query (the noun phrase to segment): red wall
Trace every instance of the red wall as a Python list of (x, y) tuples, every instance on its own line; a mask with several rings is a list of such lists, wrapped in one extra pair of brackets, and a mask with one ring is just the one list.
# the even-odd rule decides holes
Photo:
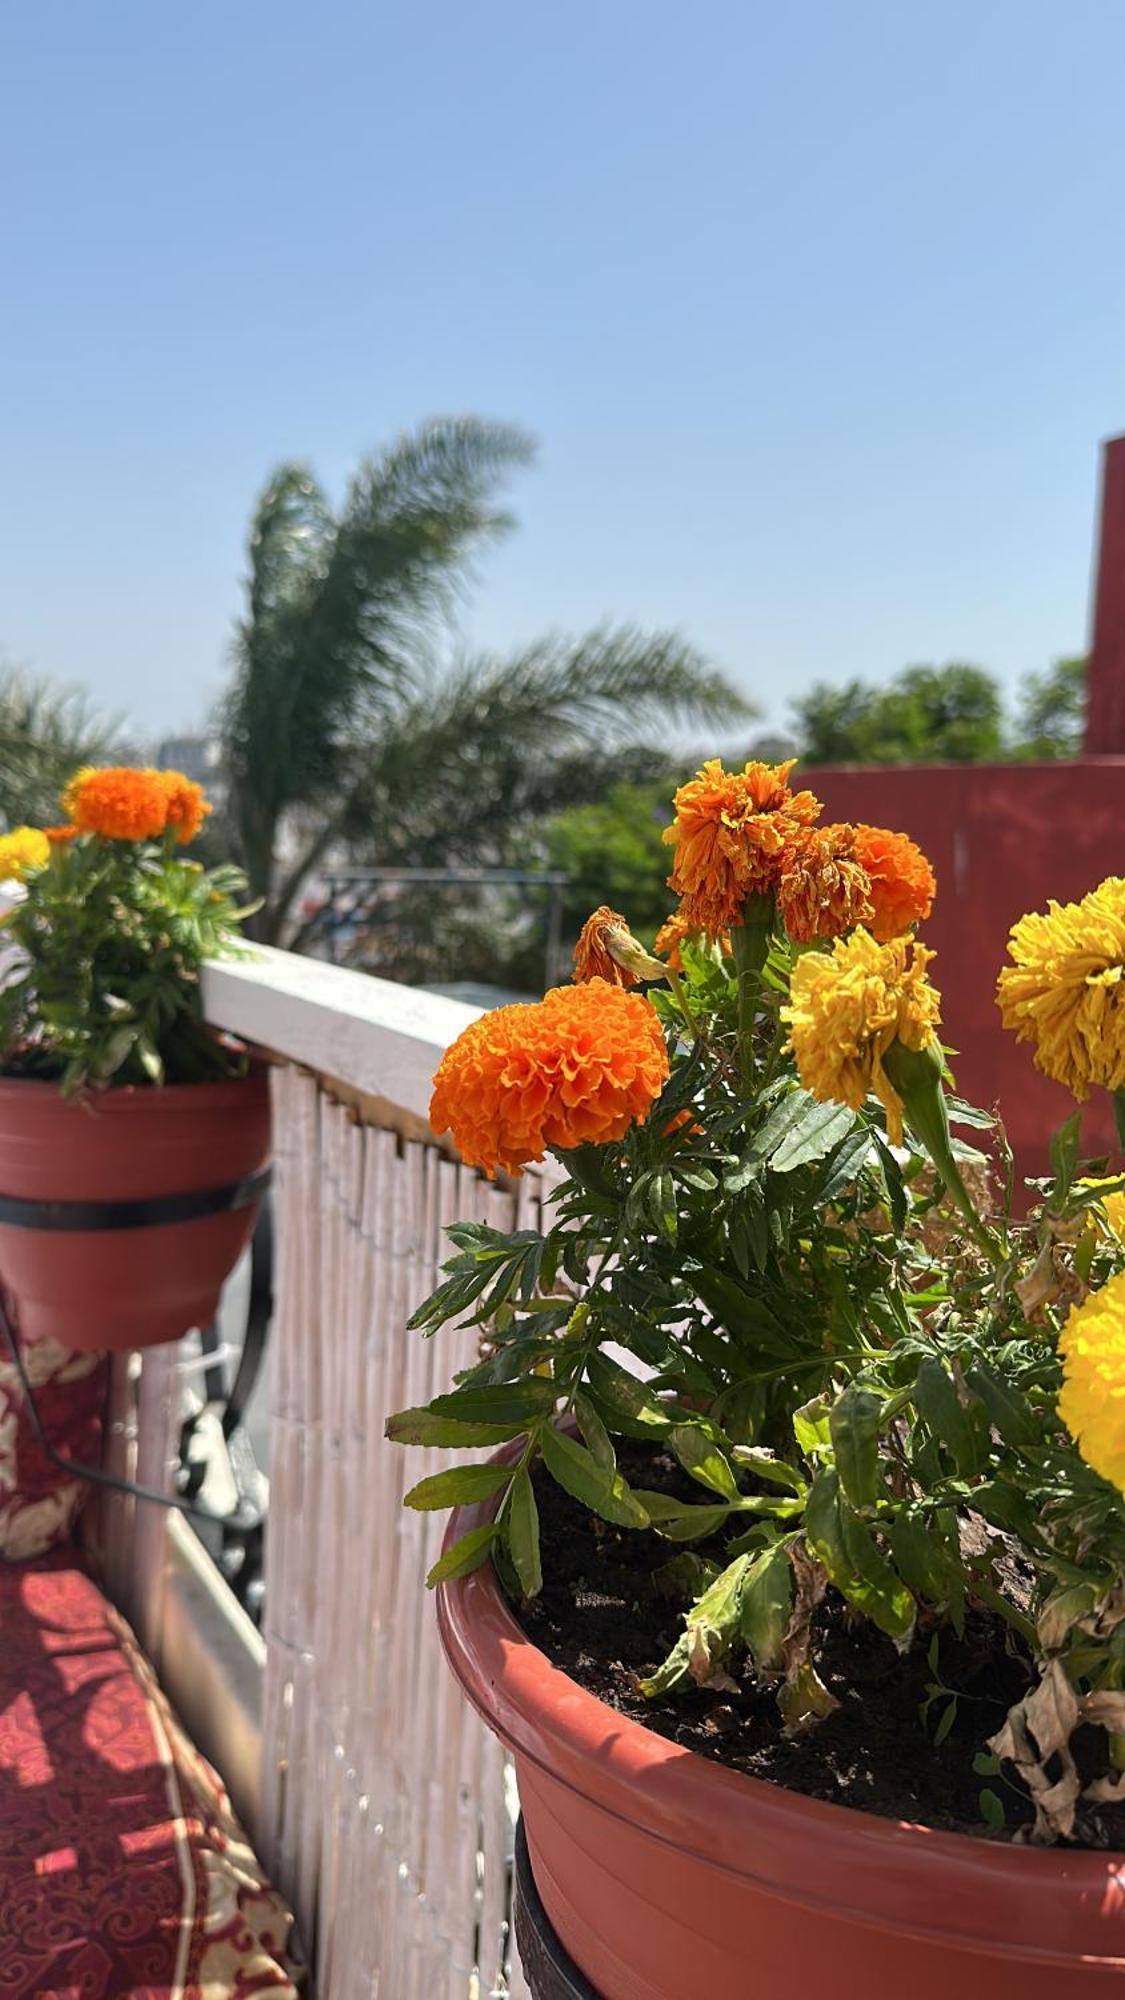
[[(938, 951), (931, 974), (943, 997), (943, 1037), (958, 1053), (953, 1063), (959, 1091), (984, 1106), (999, 1104), (1022, 1173), (1046, 1172), (1048, 1135), (1074, 1108), (1068, 1093), (1034, 1069), (1030, 1048), (1002, 1030), (994, 996), (997, 971), (1004, 961), (1012, 922), (1027, 911), (1045, 908), (1048, 898), (1075, 900), (1110, 874), (1125, 874), (1125, 756), (1102, 756), (1060, 764), (816, 769), (803, 778), (825, 802), (825, 820), (863, 821), (908, 832), (928, 854), (937, 875), (938, 895), (922, 939)], [(1096, 1093), (1089, 1106), (1084, 1127), (1088, 1153), (1114, 1151), (1112, 1118), (1105, 1093)]]

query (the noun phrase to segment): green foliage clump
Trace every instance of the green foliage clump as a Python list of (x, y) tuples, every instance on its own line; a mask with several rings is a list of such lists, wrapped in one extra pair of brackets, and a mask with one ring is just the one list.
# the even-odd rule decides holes
[(4, 919), (0, 947), (0, 1074), (56, 1079), (66, 1093), (109, 1084), (158, 1084), (212, 1080), (244, 1071), (245, 1057), (218, 1039), (203, 1019), (200, 984), (203, 961), (234, 949), (245, 883), (240, 871), (226, 865), (207, 871), (180, 852), (171, 829), (160, 841), (133, 842), (86, 835), (53, 846), (45, 867), (27, 871), (23, 896)]

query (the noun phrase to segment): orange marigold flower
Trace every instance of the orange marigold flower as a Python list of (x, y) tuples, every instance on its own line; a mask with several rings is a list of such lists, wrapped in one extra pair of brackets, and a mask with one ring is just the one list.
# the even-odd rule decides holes
[(814, 824), (823, 808), (810, 791), (792, 793), (788, 781), (795, 759), (775, 766), (751, 760), (741, 772), (726, 773), (719, 759), (712, 759), (674, 795), (675, 821), (664, 833), (664, 840), (676, 848), (669, 885), (681, 895), (687, 925), (715, 937), (743, 921), (743, 907), (749, 897), (773, 891), (784, 852), (799, 827)]
[(667, 1051), (657, 1014), (647, 999), (595, 977), (584, 984), (553, 989), (538, 1003), (499, 1007), (472, 1023), (445, 1052), (435, 1076), (429, 1119), (436, 1134), (450, 1132), (463, 1160), (492, 1176), (499, 1167), (517, 1176), (528, 1162), (541, 1160), (549, 1148), (563, 1150), (620, 1140), (633, 1123), (643, 1123), (669, 1075)]
[(853, 828), (844, 824), (821, 828), (800, 828), (784, 852), (776, 892), (778, 910), (790, 938), (799, 944), (839, 937), (861, 923), (868, 924), (872, 914), (869, 876), (856, 855)]
[(51, 846), (64, 846), (79, 836), (79, 828), (74, 825), (58, 825), (44, 828), (45, 835)]
[(919, 846), (905, 834), (858, 823), (854, 828), (855, 853), (870, 878), (872, 915), (868, 928), (881, 944), (901, 935), (929, 917), (936, 891), (936, 880), (932, 866)]
[(168, 820), (168, 797), (161, 773), (154, 770), (125, 767), (86, 768), (79, 770), (64, 789), (62, 806), (79, 832), (95, 833), (111, 839), (138, 840), (156, 838), (163, 832)]
[(167, 801), (166, 824), (176, 828), (178, 842), (182, 845), (191, 842), (200, 831), (205, 818), (212, 810), (201, 785), (175, 770), (166, 770), (159, 773)]

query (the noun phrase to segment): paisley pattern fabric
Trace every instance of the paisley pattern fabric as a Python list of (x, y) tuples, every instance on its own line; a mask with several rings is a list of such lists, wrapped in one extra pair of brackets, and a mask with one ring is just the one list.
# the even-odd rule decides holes
[[(37, 1442), (17, 1372), (6, 1342), (0, 1337), (0, 1559), (22, 1560), (39, 1555), (67, 1540), (90, 1486), (68, 1476), (44, 1456)], [(98, 1463), (108, 1364), (104, 1355), (73, 1352), (48, 1339), (24, 1344), (21, 1351), (45, 1433), (57, 1451), (81, 1464)]]
[(57, 1551), (34, 1564), (0, 1566), (0, 1992), (6, 2000), (293, 2000), (299, 1987), (287, 1954), (291, 1918), (281, 1898), (268, 1886), (213, 1771), (185, 1739), (130, 1633), (68, 1551)]

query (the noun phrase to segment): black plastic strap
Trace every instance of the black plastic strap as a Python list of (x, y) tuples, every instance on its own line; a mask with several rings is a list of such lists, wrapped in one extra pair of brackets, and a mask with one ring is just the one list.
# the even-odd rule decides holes
[(33, 1200), (0, 1195), (0, 1224), (50, 1232), (118, 1231), (175, 1224), (206, 1216), (242, 1209), (259, 1200), (271, 1182), (271, 1170), (268, 1166), (254, 1174), (219, 1187), (157, 1197), (112, 1201), (83, 1201)]

